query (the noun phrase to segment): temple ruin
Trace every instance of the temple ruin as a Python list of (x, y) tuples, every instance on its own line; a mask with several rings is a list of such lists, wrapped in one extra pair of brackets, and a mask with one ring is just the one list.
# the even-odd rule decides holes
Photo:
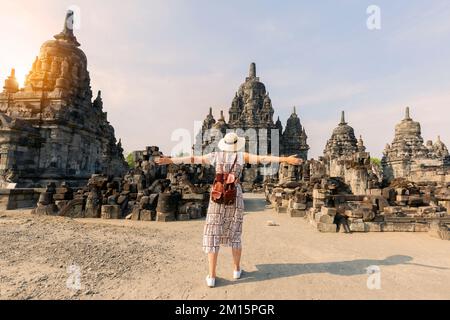
[(450, 184), (448, 177), (450, 171), (448, 150), (439, 137), (436, 143), (429, 142), (424, 146), (420, 124), (410, 119), (410, 111), (407, 107), (405, 119), (396, 127), (394, 142), (386, 147), (381, 167), (371, 162), (370, 155), (366, 150), (362, 138), (356, 139), (354, 129), (346, 123), (344, 111), (340, 122), (325, 146), (324, 155), (317, 160), (306, 161), (302, 166), (283, 165), (276, 182), (266, 184), (266, 198), (273, 206), (276, 212), (289, 214), (293, 217), (304, 217), (321, 232), (409, 232), (428, 232), (443, 239), (449, 239), (450, 207)]
[(421, 125), (410, 117), (410, 108), (406, 107), (405, 118), (396, 126), (394, 139), (392, 143), (387, 145), (384, 151), (382, 162), (384, 178), (389, 182), (398, 178), (404, 178), (411, 181), (427, 183), (446, 183), (450, 182), (450, 158), (448, 149), (438, 136), (436, 142), (428, 141), (424, 145), (424, 140), (421, 135)]
[[(265, 155), (269, 154), (280, 155), (295, 155), (307, 161), (309, 148), (307, 141), (306, 129), (302, 126), (295, 107), (284, 128), (279, 118), (274, 122), (274, 110), (271, 99), (264, 85), (256, 75), (256, 63), (251, 63), (248, 76), (243, 84), (239, 88), (234, 97), (229, 110), (229, 118), (227, 123), (223, 110), (217, 122), (214, 117), (211, 108), (203, 123), (202, 129), (197, 136), (195, 150), (197, 154), (213, 152), (218, 142), (227, 132), (234, 131), (247, 139), (246, 151), (255, 154)], [(277, 168), (269, 167), (265, 168), (258, 165), (250, 165), (244, 170), (243, 179), (243, 186), (246, 191), (252, 191), (258, 189), (264, 181), (274, 174)]]
[(65, 18), (63, 31), (44, 43), (26, 78), (24, 87), (20, 88), (13, 69), (0, 94), (0, 162), (1, 188), (23, 188), (44, 187), (49, 183), (60, 184), (65, 181), (73, 186), (82, 186), (95, 173), (102, 173), (110, 175), (120, 175), (126, 171), (127, 165), (124, 160), (121, 142), (116, 140), (114, 130), (107, 119), (107, 113), (103, 111), (102, 97), (100, 90), (93, 102), (87, 59), (70, 26), (74, 15), (70, 11)]
[(292, 114), (288, 120), (284, 131), (280, 119), (274, 120), (274, 109), (272, 105), (272, 101), (267, 91), (265, 86), (256, 75), (256, 64), (252, 63), (250, 66), (249, 74), (244, 83), (240, 85), (239, 89), (236, 93), (229, 110), (229, 121), (227, 122), (222, 111), (218, 120), (216, 121), (212, 113), (212, 108), (203, 123), (201, 135), (198, 136), (197, 143), (202, 146), (199, 150), (203, 151), (208, 145), (211, 151), (218, 141), (216, 133), (220, 133), (223, 135), (228, 131), (235, 131), (242, 136), (247, 137), (246, 151), (256, 154), (269, 154), (296, 155), (305, 160), (308, 158), (309, 147), (307, 143), (307, 135), (305, 129), (301, 124), (295, 106)]

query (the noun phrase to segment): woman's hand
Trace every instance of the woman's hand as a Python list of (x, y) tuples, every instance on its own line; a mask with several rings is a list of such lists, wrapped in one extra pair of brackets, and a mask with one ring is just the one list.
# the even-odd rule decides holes
[(303, 161), (303, 160), (298, 158), (294, 155), (291, 156), (286, 158), (287, 159), (286, 162), (291, 165), (300, 165)]
[(160, 166), (163, 165), (168, 165), (173, 163), (173, 160), (169, 157), (160, 157), (155, 160), (155, 163)]

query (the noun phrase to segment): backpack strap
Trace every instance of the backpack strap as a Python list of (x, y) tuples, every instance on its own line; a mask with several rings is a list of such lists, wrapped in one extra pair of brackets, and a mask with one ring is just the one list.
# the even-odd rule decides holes
[(234, 169), (237, 162), (238, 155), (236, 152), (236, 156), (233, 164), (231, 168), (230, 169), (229, 173), (231, 173)]

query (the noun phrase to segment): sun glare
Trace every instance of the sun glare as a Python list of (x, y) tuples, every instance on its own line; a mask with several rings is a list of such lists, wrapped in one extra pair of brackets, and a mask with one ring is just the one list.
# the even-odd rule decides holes
[(16, 78), (19, 84), (19, 87), (22, 88), (24, 87), (25, 79), (28, 72), (27, 68), (21, 67), (16, 66), (15, 69)]
[(2, 69), (0, 73), (0, 87), (3, 87), (3, 84), (5, 80), (9, 77), (11, 73), (11, 69), (15, 68), (15, 76), (19, 84), (19, 88), (23, 88), (25, 82), (26, 76), (29, 71), (26, 67), (20, 67), (12, 65), (9, 69)]

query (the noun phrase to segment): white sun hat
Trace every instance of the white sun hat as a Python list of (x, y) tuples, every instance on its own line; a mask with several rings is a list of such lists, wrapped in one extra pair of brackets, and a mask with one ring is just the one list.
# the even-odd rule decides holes
[(237, 152), (242, 150), (245, 146), (246, 141), (245, 138), (243, 138), (239, 137), (236, 133), (227, 133), (224, 138), (219, 141), (218, 146), (220, 150), (224, 151), (233, 152)]

